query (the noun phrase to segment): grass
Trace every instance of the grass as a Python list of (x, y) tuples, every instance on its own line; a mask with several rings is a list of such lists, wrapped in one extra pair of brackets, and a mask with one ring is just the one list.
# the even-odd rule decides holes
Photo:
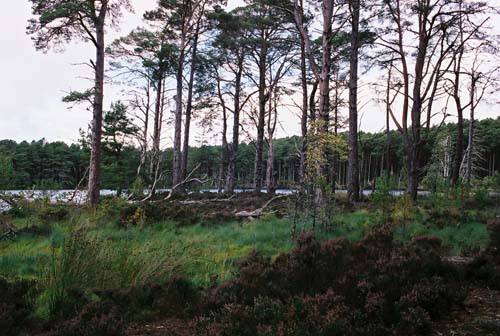
[[(235, 270), (235, 261), (244, 257), (254, 249), (272, 258), (292, 250), (294, 243), (290, 235), (292, 220), (288, 218), (279, 219), (272, 215), (253, 221), (229, 222), (215, 225), (206, 223), (179, 227), (174, 222), (166, 220), (141, 227), (131, 226), (126, 229), (118, 227), (119, 220), (111, 214), (107, 222), (104, 214), (86, 214), (78, 210), (76, 215), (44, 224), (50, 226), (50, 233), (44, 236), (32, 234), (21, 234), (13, 241), (0, 241), (0, 275), (9, 278), (38, 278), (45, 289), (37, 302), (37, 316), (50, 317), (54, 309), (54, 304), (64, 299), (65, 288), (76, 286), (92, 289), (123, 288), (138, 284), (164, 281), (174, 274), (180, 274), (197, 286), (206, 287), (216, 282), (223, 282), (233, 277)], [(437, 235), (451, 254), (462, 254), (484, 247), (488, 241), (485, 223), (471, 220), (458, 224), (434, 225), (428, 212), (422, 211), (409, 217), (405, 225), (396, 226), (396, 238), (403, 241), (408, 240), (417, 235)], [(327, 232), (317, 232), (319, 239), (328, 239), (342, 236), (356, 242), (365, 234), (383, 222), (381, 211), (369, 207), (352, 212), (335, 214), (332, 221), (333, 227)], [(39, 221), (36, 217), (14, 218), (14, 225), (21, 229)]]
[[(178, 228), (171, 222), (162, 222), (142, 228), (132, 227), (126, 230), (109, 225), (98, 228), (94, 227), (87, 229), (88, 235), (94, 238), (94, 244), (100, 245), (96, 249), (105, 247), (111, 251), (117, 251), (133, 259), (149, 253), (159, 253), (171, 255), (173, 259), (180, 261), (180, 272), (200, 286), (207, 286), (213, 279), (226, 280), (232, 276), (233, 261), (245, 257), (253, 248), (267, 255), (274, 256), (290, 250), (293, 246), (289, 223), (286, 219), (273, 218), (244, 223), (233, 222), (213, 227), (200, 225)], [(43, 272), (54, 253), (58, 255), (75, 224), (68, 222), (60, 222), (55, 227), (51, 235), (47, 237), (28, 235), (21, 235), (13, 242), (5, 241), (0, 243), (0, 275), (8, 277), (38, 277)]]
[(485, 246), (488, 242), (488, 234), (484, 223), (471, 222), (452, 226), (448, 226), (441, 228), (435, 228), (423, 225), (416, 222), (404, 227), (400, 227), (396, 232), (397, 239), (405, 241), (410, 239), (415, 236), (420, 235), (432, 235), (440, 238), (444, 247), (448, 249), (450, 255), (461, 255)]

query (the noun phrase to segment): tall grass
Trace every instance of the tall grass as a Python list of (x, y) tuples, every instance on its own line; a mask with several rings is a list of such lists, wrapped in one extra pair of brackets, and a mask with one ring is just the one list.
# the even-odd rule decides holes
[(165, 281), (176, 273), (182, 262), (167, 249), (157, 249), (148, 244), (136, 248), (128, 241), (112, 244), (98, 235), (93, 235), (84, 229), (70, 231), (59, 252), (53, 247), (51, 258), (40, 276), (45, 290), (39, 301), (39, 313), (43, 316), (58, 314), (61, 307), (71, 306), (69, 292), (74, 289), (85, 291), (92, 291), (110, 289), (118, 289), (148, 283), (159, 283)]

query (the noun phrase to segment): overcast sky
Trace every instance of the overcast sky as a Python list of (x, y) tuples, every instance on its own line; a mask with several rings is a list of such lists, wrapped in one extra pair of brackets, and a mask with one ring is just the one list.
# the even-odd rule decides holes
[[(0, 55), (0, 63), (3, 69), (0, 81), (0, 139), (33, 140), (44, 138), (50, 141), (59, 140), (68, 142), (77, 141), (79, 128), (85, 128), (91, 117), (91, 113), (81, 108), (68, 109), (67, 104), (62, 103), (61, 99), (68, 91), (89, 88), (90, 82), (82, 78), (91, 74), (85, 67), (76, 65), (93, 57), (94, 50), (90, 44), (69, 44), (61, 54), (50, 51), (46, 54), (35, 51), (32, 42), (25, 32), (27, 21), (30, 17), (30, 3), (26, 0), (13, 0), (5, 4), (0, 14), (0, 41), (2, 48)], [(373, 95), (365, 85), (361, 90), (362, 115), (361, 128), (368, 131), (380, 131), (384, 124), (384, 115), (382, 108), (373, 103)], [(120, 32), (109, 31), (107, 37), (108, 43), (117, 37), (127, 33), (139, 24), (142, 13), (147, 9), (153, 9), (157, 0), (132, 0), (136, 14), (127, 14), (124, 18)], [(283, 111), (281, 119), (283, 123), (278, 136), (298, 134), (300, 130), (298, 121), (291, 111)], [(105, 95), (105, 106), (108, 107), (111, 101), (120, 99), (119, 88), (107, 86)], [(479, 118), (499, 116), (497, 107), (490, 106), (479, 111)], [(201, 132), (199, 128), (195, 128), (194, 138), (199, 139)], [(241, 0), (231, 0), (233, 6)]]

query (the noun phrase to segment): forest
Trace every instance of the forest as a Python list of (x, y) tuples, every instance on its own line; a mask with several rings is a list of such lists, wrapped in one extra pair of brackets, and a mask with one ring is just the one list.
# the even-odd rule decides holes
[[(500, 9), (495, 0), (157, 0), (151, 8), (135, 14), (139, 0), (27, 0), (30, 10), (25, 34), (38, 52), (50, 54), (81, 43), (93, 53), (92, 59), (78, 63), (87, 69), (88, 89), (66, 91), (61, 99), (69, 108), (89, 111), (90, 122), (79, 129), (79, 138), (71, 142), (0, 140), (0, 333), (7, 335), (243, 335), (335, 335), (448, 335), (500, 335), (500, 117), (498, 95), (500, 72), (498, 20)], [(128, 32), (118, 29), (131, 14), (141, 17), (140, 25)], [(375, 121), (383, 127), (373, 132)]]
[[(0, 190), (73, 190), (84, 177), (88, 167), (90, 149), (87, 143), (73, 144), (69, 145), (61, 142), (47, 143), (44, 139), (37, 141), (17, 143), (9, 140), (0, 141)], [(395, 190), (404, 190), (407, 185), (401, 135), (396, 131), (391, 131), (388, 138), (386, 133), (359, 133), (360, 171), (360, 187), (367, 189), (374, 189), (378, 177), (383, 179), (388, 171), (390, 187)], [(137, 174), (141, 156), (140, 149), (127, 142), (115, 141), (112, 136), (105, 135), (104, 140), (106, 144), (103, 149), (101, 185), (103, 189), (118, 190), (129, 190), (138, 185), (144, 187), (151, 183), (149, 176), (144, 172)], [(423, 151), (424, 166), (421, 184), (422, 189), (431, 190), (448, 185), (445, 160), (453, 151), (457, 125), (449, 123), (440, 127), (432, 126), (433, 133)], [(287, 137), (274, 140), (274, 154), (273, 167), (276, 189), (298, 189), (300, 185), (300, 157), (297, 153), (303, 142), (301, 136)], [(202, 184), (190, 186), (199, 190), (223, 190), (224, 184), (222, 147), (204, 144), (199, 147), (190, 148), (187, 165), (189, 172), (198, 166), (197, 173), (207, 178)], [(476, 146), (480, 148), (481, 154), (475, 169), (475, 175), (478, 179), (494, 175), (499, 169), (499, 163), (496, 158), (500, 157), (500, 118), (478, 120), (475, 126), (477, 130)], [(236, 168), (235, 187), (240, 189), (253, 190), (255, 142), (243, 142), (239, 146)], [(347, 158), (339, 158), (331, 169), (336, 172), (335, 183), (337, 189), (347, 190)], [(168, 148), (160, 153), (163, 164), (167, 167), (172, 167), (173, 149)], [(172, 182), (169, 173), (164, 180), (156, 186), (160, 189), (168, 189)], [(110, 127), (105, 118), (103, 131), (106, 135)], [(347, 132), (340, 132), (339, 136), (346, 142), (348, 136)], [(469, 127), (466, 120), (464, 127), (466, 135)], [(451, 170), (451, 158), (447, 165)], [(267, 152), (263, 161), (267, 163)]]

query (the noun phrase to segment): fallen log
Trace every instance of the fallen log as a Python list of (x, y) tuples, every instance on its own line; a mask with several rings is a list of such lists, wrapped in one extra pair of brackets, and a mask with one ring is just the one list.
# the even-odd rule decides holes
[(235, 198), (236, 194), (233, 194), (232, 196), (228, 198), (221, 199), (215, 198), (217, 199), (196, 200), (186, 200), (176, 201), (176, 203), (183, 205), (202, 205), (210, 203), (216, 203), (229, 202)]
[(0, 201), (2, 201), (12, 207), (16, 207), (17, 205), (17, 203), (13, 197), (8, 196), (4, 194), (0, 194)]
[(235, 216), (239, 218), (253, 219), (261, 217), (265, 212), (264, 212), (270, 205), (270, 204), (279, 199), (286, 197), (286, 195), (280, 195), (274, 197), (267, 202), (262, 207), (252, 211), (242, 211), (235, 213)]

